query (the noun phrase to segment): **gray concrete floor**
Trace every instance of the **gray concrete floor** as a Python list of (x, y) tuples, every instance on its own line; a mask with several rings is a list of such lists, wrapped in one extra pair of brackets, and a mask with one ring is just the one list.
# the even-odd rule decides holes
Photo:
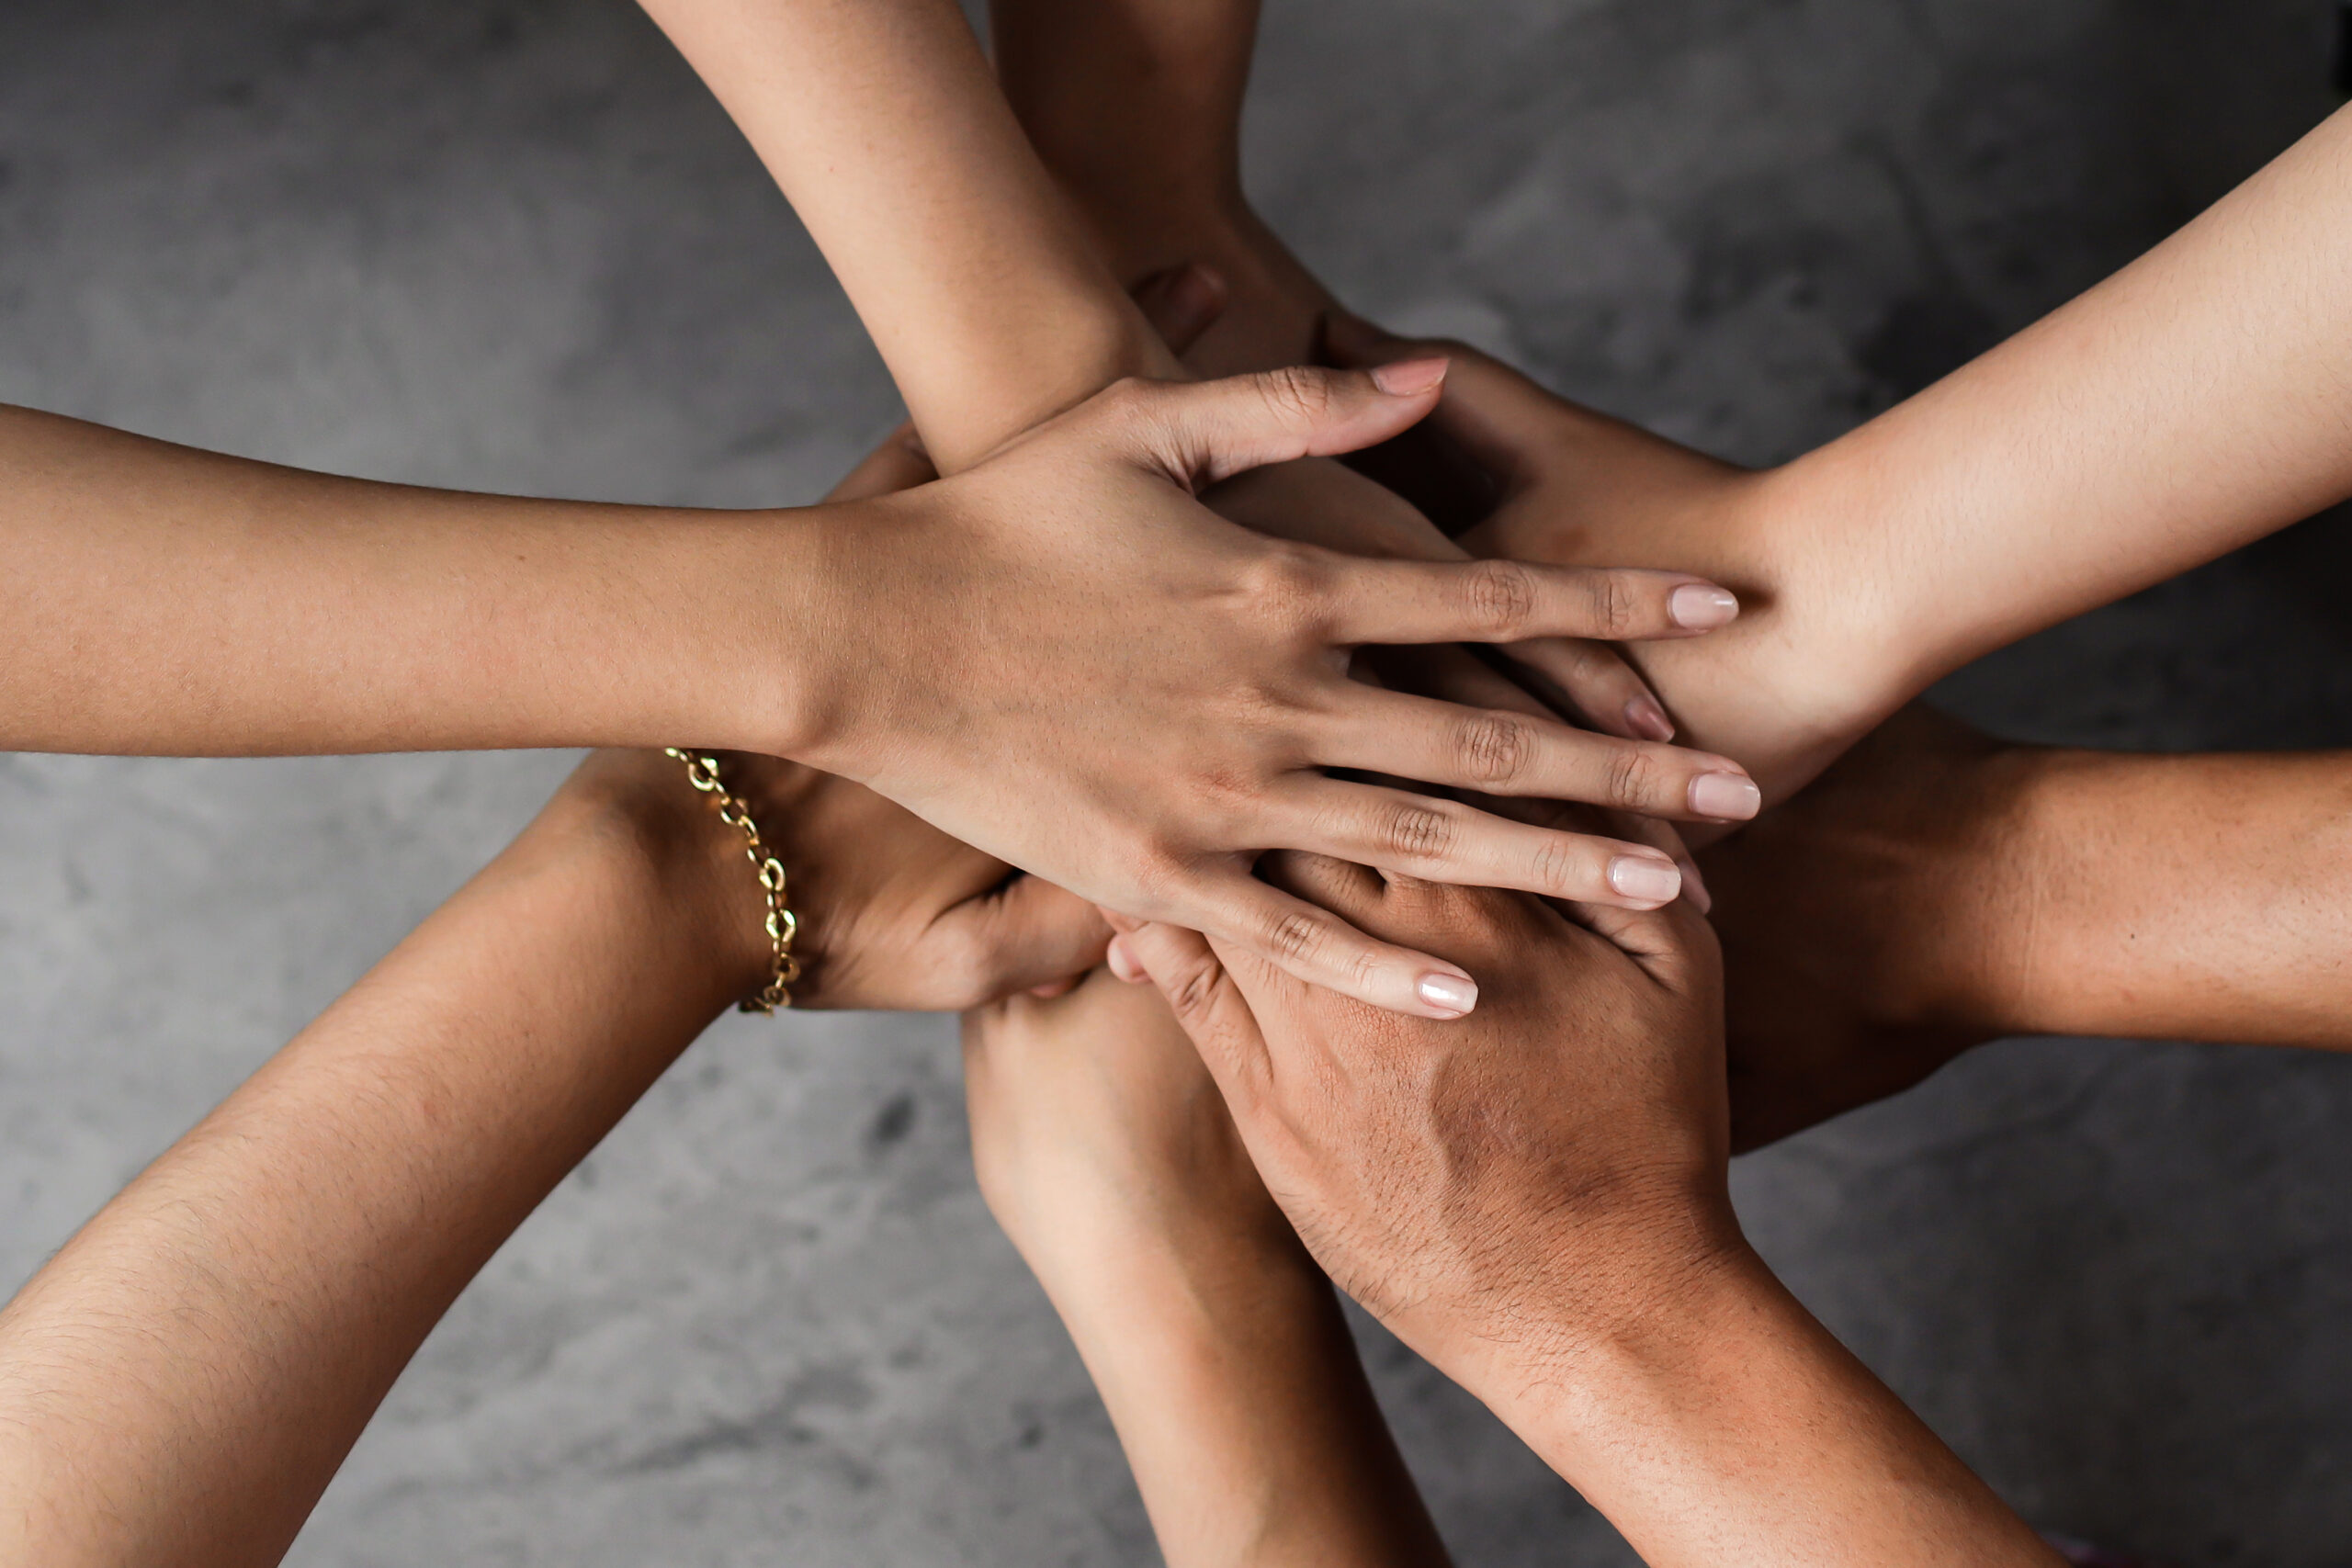
[[(391, 479), (591, 497), (730, 504), (811, 498), (893, 415), (892, 391), (813, 251), (710, 101), (624, 0), (14, 0), (0, 10), (0, 397), (242, 454)], [(1253, 186), (1273, 220), (1363, 309), (1498, 346), (1572, 392), (1732, 456), (1767, 461), (1831, 435), (2125, 261), (2326, 112), (2330, 4), (2298, 0), (1272, 0), (1251, 123)], [(424, 1349), (296, 1549), (301, 1564), (1135, 1563), (1153, 1557), (1140, 1506), (1074, 1355), (973, 1192), (948, 1027), (881, 1016), (724, 1023), (699, 1045), (499, 1258)], [(2199, 1566), (2352, 1562), (2352, 1062), (2128, 1043), (2008, 1043), (1906, 1097), (1742, 1163), (1742, 1212), (1797, 1290), (2037, 1522)], [(553, 785), (565, 758), (501, 755), (238, 763), (0, 758), (0, 1279), (12, 1282), (500, 845)], [(2341, 744), (2352, 739), (2352, 528), (2321, 523), (1985, 661), (1945, 689), (1957, 710), (2019, 736), (2161, 747)], [(1465, 1563), (1624, 1562), (1623, 1543), (1473, 1404), (1374, 1332), (1365, 1345), (1406, 1446)]]

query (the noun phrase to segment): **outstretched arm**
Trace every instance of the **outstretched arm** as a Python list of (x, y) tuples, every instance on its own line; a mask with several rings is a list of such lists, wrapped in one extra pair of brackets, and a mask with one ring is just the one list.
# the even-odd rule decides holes
[(2003, 1036), (2050, 1034), (2186, 1040), (2352, 1049), (2352, 756), (2343, 752), (2143, 755), (2007, 744), (1916, 705), (1876, 730), (1800, 795), (1702, 855), (1726, 955), (1734, 1143), (1749, 1148), (1910, 1087), (1972, 1046)]
[[(458, 1292), (529, 1212), (722, 1008), (760, 983), (767, 958), (741, 854), (684, 802), (685, 787), (660, 756), (605, 754), (593, 760), (520, 840), (86, 1225), (0, 1314), (0, 1559), (53, 1568), (224, 1567), (277, 1561), (401, 1369)], [(673, 793), (641, 791), (642, 770), (659, 766)]]
[[(771, 971), (763, 899), (738, 832), (715, 820), (675, 762), (650, 751), (593, 755), (516, 842), (107, 1207), (0, 1314), (0, 1561), (54, 1568), (244, 1565), (277, 1560), (394, 1379), (449, 1303), (520, 1222), (722, 1008), (759, 988)], [(963, 846), (858, 785), (772, 759), (728, 756), (723, 770), (788, 871), (805, 972), (792, 988), (796, 1006), (958, 1009), (1080, 973), (1100, 954), (1105, 933), (1092, 907)]]
[(1188, 259), (1211, 265), (1230, 286), (1228, 309), (1186, 358), (1204, 374), (1225, 374), (1315, 359), (1318, 321), (1332, 297), (1253, 211), (1241, 183), (1241, 114), (1259, 20), (1260, 0), (997, 0), (989, 11), (999, 72), (1008, 99), (1046, 165), (1078, 203), (1122, 278), (1140, 277)]
[[(1524, 559), (1664, 563), (1710, 574), (1742, 594), (1740, 628), (1697, 658), (1677, 650), (1636, 659), (1695, 739), (1748, 763), (1771, 800), (1783, 797), (1931, 681), (1979, 654), (2221, 554), (2352, 495), (2352, 108), (2346, 109), (2139, 262), (1928, 389), (1815, 452), (1764, 474), (1738, 470), (1555, 399), (1515, 373), (1458, 345), (1441, 425), (1500, 490), (1500, 506), (1470, 541), (1482, 550)], [(1342, 321), (1330, 339), (1352, 364), (1433, 350)]]
[(895, 378), (941, 471), (955, 473), (1005, 440), (1124, 376), (1177, 377), (1179, 366), (1100, 257), (1083, 224), (1037, 162), (955, 0), (646, 0), (645, 6), (734, 118), (828, 258)]

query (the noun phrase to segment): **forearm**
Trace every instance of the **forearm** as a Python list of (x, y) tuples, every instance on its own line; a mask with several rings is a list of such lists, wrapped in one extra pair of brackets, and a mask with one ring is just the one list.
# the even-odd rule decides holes
[(881, 353), (942, 472), (956, 472), (1003, 441), (1126, 374), (1176, 375), (1177, 366), (1100, 257), (1085, 228), (1037, 162), (954, 0), (647, 0), (646, 7), (728, 108), (823, 250)]
[(713, 1016), (764, 970), (755, 895), (739, 852), (690, 803), (673, 810), (627, 773), (637, 761), (598, 757), (528, 832), (94, 1219), (0, 1316), (0, 1559), (69, 1568), (276, 1562), (401, 1369), (468, 1279)]
[(2008, 833), (2015, 849), (2005, 905), (1978, 908), (1965, 932), (1993, 961), (1969, 966), (1987, 983), (1977, 1004), (1987, 1032), (2121, 1036), (2352, 1049), (2352, 763), (2351, 752), (2159, 756), (2016, 749), (1988, 764), (2019, 774)]
[(2219, 555), (2352, 495), (2352, 108), (2340, 112), (2202, 216), (2112, 278), (1921, 394), (1774, 476), (1769, 506), (1796, 571), (1860, 616), (1856, 647), (1872, 644), (1904, 697), (1976, 655)]
[(1240, 119), (1258, 22), (1259, 0), (1000, 0), (989, 11), (1005, 95), (1046, 166), (1072, 196), (1121, 279), (1129, 283), (1189, 260), (1212, 266), (1230, 287), (1228, 309), (1190, 356), (1204, 374), (1227, 374), (1312, 360), (1317, 319), (1331, 297), (1250, 209), (1240, 184)]
[(1110, 1412), (1170, 1568), (1354, 1564), (1425, 1568), (1449, 1561), (1373, 1398), (1351, 1335), (1329, 1284), (1269, 1203), (1266, 1224), (1254, 1229), (1197, 1226), (1189, 1234), (1144, 1233), (1113, 1222), (1086, 1248), (1091, 1267), (1057, 1279), (1051, 1293)]
[[(831, 620), (807, 513), (688, 512), (459, 494), (314, 474), (197, 451), (29, 410), (0, 409), (0, 528), (10, 563), (0, 587), (0, 750), (164, 754), (258, 754), (663, 743), (679, 739), (775, 750), (796, 744), (822, 677), (797, 665), (828, 644)], [(707, 627), (729, 627), (730, 649), (716, 650)]]
[(1652, 1568), (1805, 1563), (1807, 1568), (2056, 1563), (2055, 1555), (1878, 1381), (1804, 1310), (1743, 1243), (1704, 1272), (1681, 1274), (1672, 1292), (1655, 1296), (1640, 1280), (1643, 1312), (1606, 1312), (1602, 1325), (1582, 1317), (1559, 1325), (1555, 1353), (1519, 1356), (1507, 1371), (1498, 1368), (1476, 1392), (1615, 1526)]

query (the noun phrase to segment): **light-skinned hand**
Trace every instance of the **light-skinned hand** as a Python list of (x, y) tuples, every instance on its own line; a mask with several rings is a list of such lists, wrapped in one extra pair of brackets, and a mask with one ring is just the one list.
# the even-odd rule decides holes
[(1544, 562), (1670, 567), (1712, 574), (1736, 592), (1743, 610), (1736, 624), (1702, 648), (1634, 647), (1625, 652), (1693, 742), (1741, 760), (1770, 802), (1787, 797), (1901, 703), (1912, 672), (1896, 655), (1849, 629), (1870, 624), (1835, 601), (1868, 602), (1875, 585), (1850, 576), (1805, 570), (1815, 534), (1774, 516), (1770, 475), (1738, 468), (1561, 398), (1492, 356), (1455, 341), (1400, 339), (1342, 311), (1325, 321), (1325, 352), (1337, 363), (1362, 367), (1442, 355), (1451, 363), (1443, 400), (1430, 419), (1367, 458), (1364, 468), (1452, 528), (1476, 555)]
[(1661, 850), (1510, 823), (1462, 805), (1331, 777), (1328, 769), (1367, 770), (1430, 784), (1627, 806), (1666, 818), (1708, 819), (1722, 793), (1754, 798), (1736, 764), (1675, 749), (1597, 736), (1525, 715), (1466, 708), (1349, 680), (1348, 657), (1361, 645), (1522, 641), (1533, 637), (1680, 637), (1714, 628), (1736, 611), (1727, 593), (1688, 573), (1372, 560), (1268, 538), (1215, 516), (1193, 491), (1256, 466), (1349, 450), (1392, 435), (1429, 412), (1445, 367), (1423, 361), (1369, 373), (1293, 371), (1187, 386), (1126, 382), (1035, 430), (972, 469), (915, 491), (830, 510), (823, 579), (857, 585), (834, 612), (860, 622), (842, 645), (869, 651), (808, 687), (819, 705), (794, 756), (867, 784), (956, 837), (1132, 917), (1177, 921), (1269, 956), (1290, 972), (1391, 1010), (1454, 1017), (1475, 1004), (1475, 982), (1456, 966), (1381, 942), (1249, 874), (1257, 853), (1283, 847), (1329, 853), (1405, 874), (1511, 886), (1600, 903), (1651, 908), (1675, 897), (1681, 876)]

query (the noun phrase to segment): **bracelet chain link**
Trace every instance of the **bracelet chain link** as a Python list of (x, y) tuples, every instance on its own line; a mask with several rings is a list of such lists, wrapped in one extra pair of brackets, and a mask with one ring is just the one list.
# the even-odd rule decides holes
[(706, 796), (722, 822), (742, 831), (746, 855), (754, 869), (768, 906), (763, 928), (772, 946), (771, 976), (761, 989), (739, 1001), (740, 1011), (766, 1015), (793, 1005), (788, 987), (799, 978), (802, 967), (793, 950), (798, 921), (786, 902), (787, 887), (785, 868), (765, 844), (746, 803), (725, 787), (717, 756), (668, 747), (664, 753), (685, 766), (690, 785)]

